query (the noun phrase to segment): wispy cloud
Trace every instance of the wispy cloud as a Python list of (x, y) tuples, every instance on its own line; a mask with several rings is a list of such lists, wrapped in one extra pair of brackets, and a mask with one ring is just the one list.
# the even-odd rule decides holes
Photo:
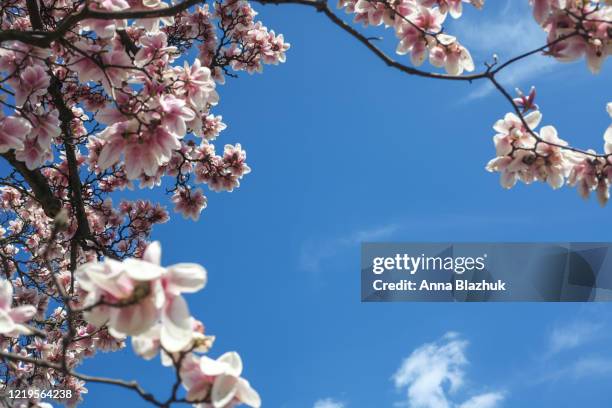
[(555, 354), (567, 350), (573, 349), (584, 345), (598, 338), (603, 328), (603, 324), (599, 323), (586, 322), (582, 321), (577, 321), (561, 326), (557, 326), (551, 331), (549, 340), (550, 354)]
[(438, 213), (430, 216), (414, 216), (408, 217), (369, 228), (361, 228), (347, 231), (345, 235), (341, 235), (334, 238), (323, 238), (319, 237), (308, 240), (302, 243), (298, 260), (300, 270), (311, 272), (319, 272), (326, 262), (348, 250), (356, 248), (363, 242), (387, 240), (400, 237), (406, 239), (410, 239), (415, 237), (406, 234), (413, 230), (426, 228), (427, 230), (445, 234), (461, 228), (489, 228), (494, 225), (500, 226), (524, 224), (528, 226), (531, 221), (530, 215), (516, 216), (510, 216), (501, 218), (497, 216), (484, 214), (448, 213)]
[(310, 241), (303, 244), (301, 251), (299, 262), (301, 269), (312, 272), (318, 272), (323, 262), (343, 251), (357, 246), (363, 242), (381, 240), (389, 237), (399, 230), (400, 225), (394, 224), (390, 224), (370, 229), (364, 229), (351, 232), (344, 236), (333, 239)]
[(542, 377), (538, 382), (545, 382), (556, 381), (566, 379), (577, 381), (588, 378), (607, 376), (612, 376), (612, 358), (596, 356), (591, 356), (587, 357), (582, 357), (568, 365), (556, 370), (552, 370)]
[[(493, 54), (497, 55), (501, 62), (542, 46), (546, 43), (546, 35), (532, 17), (530, 7), (509, 1), (499, 13), (486, 20), (481, 18), (476, 22), (462, 21), (454, 30), (460, 40), (470, 51), (473, 55), (476, 65), (483, 67), (484, 62), (493, 62)], [(502, 84), (507, 85), (528, 87), (532, 84), (526, 83), (532, 78), (548, 72), (561, 65), (552, 59), (541, 55), (533, 55), (509, 66), (500, 72), (498, 78)], [(494, 89), (490, 83), (482, 83), (466, 97), (467, 101), (484, 97), (491, 93)]]
[(324, 398), (326, 399), (321, 399), (316, 401), (313, 407), (314, 408), (345, 408), (346, 404), (342, 402), (329, 398)]
[(499, 392), (493, 392), (475, 396), (471, 398), (467, 401), (461, 404), (458, 408), (494, 408), (498, 407), (504, 398), (503, 394)]
[(578, 360), (570, 367), (569, 372), (574, 378), (582, 378), (597, 375), (605, 375), (612, 374), (612, 359), (608, 358), (586, 357)]
[(504, 399), (503, 393), (497, 392), (476, 395), (463, 403), (453, 402), (451, 396), (464, 385), (466, 375), (464, 369), (468, 362), (465, 352), (469, 343), (458, 334), (451, 332), (435, 343), (427, 343), (414, 350), (410, 356), (405, 359), (392, 378), (397, 389), (406, 391), (407, 399), (404, 405), (410, 408), (497, 408)]

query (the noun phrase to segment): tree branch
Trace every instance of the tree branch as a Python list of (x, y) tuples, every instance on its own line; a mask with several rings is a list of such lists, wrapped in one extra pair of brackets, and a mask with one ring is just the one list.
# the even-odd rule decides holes
[[(8, 30), (0, 31), (0, 42), (7, 41), (18, 41), (27, 44), (43, 48), (49, 47), (51, 43), (59, 39), (78, 23), (87, 19), (107, 20), (136, 19), (153, 18), (173, 16), (199, 3), (206, 3), (202, 0), (187, 0), (167, 8), (163, 8), (151, 10), (137, 10), (109, 11), (91, 10), (86, 6), (79, 11), (64, 18), (58, 25), (56, 30), (47, 32), (41, 31), (43, 25), (38, 29), (32, 24), (35, 30), (31, 31)], [(29, 0), (28, 3), (32, 2), (37, 0)]]
[(41, 205), (45, 214), (50, 218), (54, 218), (58, 214), (62, 207), (61, 200), (54, 196), (45, 176), (38, 169), (34, 170), (29, 170), (24, 163), (16, 159), (13, 151), (8, 151), (8, 152), (0, 154), (25, 180), (32, 189), (35, 198)]

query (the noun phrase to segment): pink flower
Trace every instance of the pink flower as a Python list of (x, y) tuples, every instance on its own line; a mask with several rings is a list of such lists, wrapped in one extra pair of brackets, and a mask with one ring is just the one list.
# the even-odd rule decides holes
[[(512, 113), (507, 113), (503, 119), (497, 121), (493, 127), (498, 133), (494, 137), (494, 141), (497, 156), (504, 156), (511, 152), (513, 147), (532, 148), (535, 144), (535, 140), (525, 127), (519, 117)], [(525, 121), (531, 130), (535, 129), (541, 121), (541, 114), (538, 110), (528, 114), (524, 117)]]
[(24, 118), (13, 116), (8, 116), (0, 119), (0, 153), (4, 153), (11, 149), (23, 149), (26, 136), (32, 131), (32, 125)]
[(199, 219), (200, 214), (206, 207), (207, 203), (207, 199), (200, 188), (194, 190), (180, 189), (176, 191), (172, 198), (175, 205), (175, 211), (181, 213), (184, 218), (190, 218), (196, 221)]
[(38, 142), (37, 138), (30, 136), (28, 136), (24, 142), (23, 148), (15, 151), (15, 155), (16, 159), (25, 163), (27, 168), (31, 170), (40, 167), (44, 163), (53, 159), (53, 155), (49, 146), (42, 148)]
[(186, 98), (190, 105), (196, 109), (205, 109), (207, 104), (215, 105), (219, 102), (219, 97), (215, 89), (215, 83), (211, 76), (210, 68), (201, 66), (200, 60), (196, 58), (194, 62), (191, 66), (185, 60), (183, 68), (176, 68), (178, 90), (182, 96)]
[(363, 18), (359, 17), (358, 19), (363, 21), (364, 26), (370, 24), (368, 25), (377, 26), (383, 23), (383, 17), (386, 12), (386, 8), (385, 4), (377, 2), (373, 2), (366, 0), (358, 0), (354, 8), (356, 13), (364, 15)]
[(598, 160), (593, 160), (582, 155), (574, 158), (575, 163), (571, 170), (568, 180), (568, 184), (571, 186), (576, 186), (579, 194), (582, 198), (587, 199), (592, 191), (596, 190), (599, 184), (598, 177), (599, 169), (602, 167), (603, 163)]
[[(139, 19), (135, 21), (135, 25), (143, 27), (147, 31), (154, 33), (159, 31), (160, 22), (166, 25), (172, 25), (174, 22), (174, 18), (171, 16), (167, 16), (165, 17), (153, 18)], [(137, 10), (155, 10), (164, 9), (169, 7), (168, 3), (160, 0), (142, 0), (138, 1), (132, 1), (137, 4), (134, 8), (134, 4), (132, 9)]]
[(171, 60), (170, 56), (177, 51), (176, 47), (171, 46), (167, 46), (167, 35), (163, 32), (158, 32), (146, 35), (139, 38), (141, 46), (134, 58), (135, 66), (142, 67), (154, 60), (159, 59), (166, 63)]
[[(101, 19), (92, 19), (84, 21), (84, 28), (93, 31), (102, 38), (108, 38), (114, 35), (117, 27), (125, 27), (125, 21)], [(119, 11), (127, 9), (130, 7), (129, 3), (124, 0), (103, 0), (94, 2), (89, 6), (93, 9), (107, 11)]]
[(142, 259), (129, 258), (121, 262), (107, 259), (103, 262), (91, 262), (83, 265), (77, 270), (76, 275), (81, 287), (87, 294), (84, 305), (91, 308), (84, 317), (91, 323), (97, 326), (107, 324), (113, 335), (141, 335), (147, 333), (155, 326), (159, 324), (159, 339), (161, 345), (169, 352), (181, 351), (193, 340), (191, 317), (186, 303), (181, 294), (195, 292), (203, 288), (206, 282), (206, 270), (199, 265), (186, 263), (173, 265), (166, 268), (160, 266), (161, 254), (161, 247), (158, 242), (153, 242), (147, 248)]
[(22, 106), (29, 98), (31, 102), (36, 103), (37, 101), (31, 99), (46, 93), (50, 83), (49, 76), (43, 67), (39, 65), (32, 66), (29, 66), (20, 73), (19, 81), (10, 81), (11, 85), (15, 91), (15, 102), (17, 106)]
[[(606, 152), (611, 154), (612, 150), (612, 123), (607, 129), (604, 135), (604, 139), (606, 143)], [(607, 111), (611, 118), (612, 120), (612, 102), (607, 103)]]
[(198, 357), (192, 354), (186, 357), (181, 368), (181, 377), (183, 381), (183, 385), (188, 392), (186, 397), (188, 401), (199, 401), (210, 395), (211, 403), (213, 408), (229, 408), (241, 403), (254, 408), (260, 408), (261, 400), (257, 392), (253, 389), (248, 381), (241, 377), (243, 366), (239, 354), (235, 352), (229, 352), (214, 360), (206, 356)]
[(560, 188), (565, 183), (565, 177), (569, 176), (570, 168), (570, 163), (567, 161), (564, 150), (559, 146), (567, 146), (567, 142), (558, 137), (556, 129), (552, 126), (543, 126), (540, 131), (540, 138), (546, 143), (539, 143), (536, 148), (536, 151), (539, 156), (535, 162), (537, 176), (539, 180), (545, 181), (554, 189)]
[(431, 64), (437, 67), (441, 67), (444, 66), (448, 74), (453, 75), (461, 75), (464, 70), (469, 72), (474, 70), (474, 64), (471, 56), (468, 50), (459, 44), (454, 37), (440, 33), (437, 37), (440, 44), (435, 46), (430, 50), (429, 59)]
[(176, 137), (181, 138), (185, 135), (187, 128), (185, 123), (195, 119), (195, 114), (186, 104), (185, 100), (176, 97), (172, 95), (164, 95), (159, 98), (159, 103), (162, 113), (162, 124), (167, 128), (169, 132), (173, 133)]
[(519, 179), (528, 184), (534, 180), (533, 174), (530, 171), (530, 163), (532, 163), (535, 157), (533, 153), (525, 150), (520, 150), (516, 152), (514, 156), (502, 156), (491, 160), (486, 166), (486, 170), (490, 172), (500, 172), (500, 183), (503, 188), (509, 189), (513, 187)]
[(459, 18), (462, 14), (462, 4), (463, 2), (472, 4), (475, 7), (481, 9), (485, 0), (421, 0), (420, 3), (424, 6), (431, 7), (437, 4), (441, 12), (444, 13), (450, 12), (451, 17), (455, 18)]
[(13, 297), (13, 288), (10, 282), (4, 278), (0, 282), (0, 334), (10, 337), (17, 337), (23, 334), (31, 334), (31, 330), (22, 324), (30, 320), (36, 313), (36, 308), (31, 305), (18, 306), (14, 308), (12, 307)]

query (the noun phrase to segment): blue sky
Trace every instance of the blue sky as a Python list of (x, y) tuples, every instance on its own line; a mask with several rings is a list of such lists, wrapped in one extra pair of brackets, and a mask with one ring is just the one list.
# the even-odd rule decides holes
[[(498, 176), (483, 169), (494, 153), (492, 124), (509, 110), (506, 101), (480, 84), (440, 82), (410, 77), (390, 69), (318, 13), (300, 6), (256, 6), (264, 23), (279, 32), (292, 44), (286, 65), (266, 68), (263, 76), (242, 75), (219, 89), (221, 101), (217, 109), (229, 127), (216, 143), (243, 143), (253, 170), (235, 193), (209, 194), (209, 205), (197, 224), (178, 218), (155, 229), (153, 238), (162, 241), (165, 265), (181, 261), (202, 263), (209, 271), (209, 285), (200, 293), (187, 297), (192, 311), (217, 338), (212, 356), (238, 349), (245, 362), (245, 375), (262, 395), (265, 408), (313, 408), (417, 407), (423, 391), (458, 408), (524, 407), (607, 407), (612, 393), (611, 306), (604, 304), (361, 304), (359, 297), (359, 242), (368, 241), (609, 241), (612, 226), (611, 207), (601, 209), (594, 200), (584, 202), (571, 187), (553, 192), (547, 185), (518, 186), (510, 192), (499, 187)], [(537, 56), (513, 68), (502, 78), (509, 87), (537, 85), (544, 124), (555, 124), (561, 137), (580, 147), (602, 149), (602, 136), (610, 121), (605, 109), (612, 76), (609, 60), (600, 76), (590, 76), (584, 62), (564, 65)], [(503, 59), (541, 43), (543, 36), (530, 20), (526, 2), (489, 1), (482, 13), (468, 9), (464, 18), (448, 27), (472, 50), (478, 67), (495, 52)], [(139, 380), (145, 388), (165, 397), (173, 377), (158, 361), (143, 362), (128, 349), (87, 361), (80, 371)], [(147, 406), (135, 394), (111, 387), (91, 385), (84, 407)], [(439, 367), (441, 388), (408, 391), (426, 372), (419, 364)], [(171, 205), (161, 190), (141, 193)], [(389, 30), (381, 46), (391, 51), (396, 44)], [(472, 398), (490, 395), (496, 406)], [(461, 384), (449, 390), (448, 377)]]

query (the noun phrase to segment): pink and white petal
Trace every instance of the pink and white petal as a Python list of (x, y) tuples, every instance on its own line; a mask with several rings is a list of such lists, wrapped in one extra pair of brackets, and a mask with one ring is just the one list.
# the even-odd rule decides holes
[(2, 279), (0, 282), (0, 309), (5, 310), (9, 309), (12, 303), (13, 289), (11, 284), (7, 279)]
[(462, 51), (461, 55), (461, 59), (463, 67), (466, 71), (470, 72), (474, 71), (475, 68), (473, 59), (469, 51), (465, 48)]
[(167, 367), (172, 367), (177, 359), (175, 358), (173, 359), (172, 355), (168, 354), (165, 350), (161, 350), (160, 354), (160, 358), (162, 366)]
[(546, 141), (553, 142), (554, 142), (558, 140), (557, 131), (553, 126), (545, 126), (540, 129), (540, 137)]
[(130, 258), (123, 261), (123, 266), (126, 273), (130, 278), (139, 281), (151, 281), (159, 278), (165, 273), (165, 269), (157, 264), (152, 263), (137, 259)]
[(229, 368), (227, 364), (218, 360), (212, 359), (206, 356), (202, 356), (200, 360), (200, 369), (202, 372), (204, 374), (211, 377), (215, 377), (226, 373)]
[(175, 295), (179, 295), (181, 293), (193, 293), (199, 291), (206, 285), (207, 279), (207, 270), (200, 265), (192, 263), (180, 263), (168, 267), (168, 274), (169, 278), (167, 284), (166, 289)]
[(592, 47), (587, 47), (586, 54), (587, 64), (592, 74), (598, 74), (601, 70), (601, 68), (606, 57), (606, 55), (593, 49)]
[(32, 317), (36, 314), (37, 310), (34, 306), (30, 305), (24, 305), (13, 308), (9, 311), (9, 315), (15, 323), (23, 323), (28, 321), (32, 319)]
[(113, 140), (104, 145), (98, 157), (97, 163), (100, 168), (104, 170), (110, 167), (119, 161), (121, 153), (125, 150), (125, 143)]
[(612, 125), (608, 127), (608, 128), (604, 134), (604, 139), (608, 144), (612, 144)]
[(109, 321), (110, 317), (110, 306), (98, 306), (90, 311), (84, 313), (84, 317), (87, 322), (97, 327), (101, 327)]
[(540, 112), (541, 111), (533, 111), (524, 117), (525, 121), (527, 124), (531, 129), (535, 129), (539, 124), (541, 120), (542, 116)]
[(238, 381), (237, 392), (236, 397), (243, 403), (253, 408), (259, 408), (261, 405), (261, 399), (258, 393), (252, 388), (250, 384), (247, 380), (243, 378), (239, 378)]
[(209, 393), (211, 387), (211, 383), (202, 380), (193, 384), (193, 385), (188, 391), (186, 398), (189, 401), (200, 401), (206, 398)]
[(216, 377), (213, 385), (211, 395), (212, 403), (214, 408), (226, 408), (234, 399), (238, 390), (238, 378), (230, 375), (221, 375)]
[(192, 340), (192, 331), (191, 318), (186, 301), (180, 295), (169, 300), (162, 313), (161, 322), (161, 333), (160, 337), (162, 346), (169, 352), (177, 352), (183, 350), (188, 347)]
[(143, 255), (143, 260), (156, 265), (161, 265), (161, 245), (159, 241), (154, 241), (149, 244), (146, 249)]
[(228, 371), (225, 373), (236, 377), (240, 377), (243, 369), (243, 364), (240, 355), (236, 352), (227, 352), (217, 359), (220, 362), (222, 362), (228, 365)]
[(109, 326), (122, 333), (129, 335), (138, 335), (143, 333), (150, 329), (155, 323), (159, 315), (158, 310), (150, 298), (147, 298), (133, 306), (118, 308), (111, 308)]
[(146, 360), (149, 360), (156, 356), (159, 351), (160, 325), (156, 325), (141, 335), (132, 337), (132, 346), (135, 352), (140, 356)]
[(6, 334), (10, 333), (15, 330), (15, 324), (12, 319), (6, 311), (2, 309), (0, 309), (0, 334)]

